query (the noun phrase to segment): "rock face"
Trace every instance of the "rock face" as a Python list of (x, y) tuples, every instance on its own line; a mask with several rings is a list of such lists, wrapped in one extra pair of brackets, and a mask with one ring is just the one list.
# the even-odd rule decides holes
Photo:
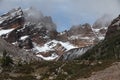
[(95, 22), (96, 25), (91, 26), (91, 25), (87, 23), (82, 25), (72, 26), (70, 29), (70, 30), (62, 32), (63, 33), (58, 34), (59, 37), (56, 39), (64, 41), (69, 41), (73, 44), (78, 46), (81, 47), (89, 46), (97, 44), (99, 41), (104, 39), (107, 29), (107, 26), (102, 25), (103, 23), (102, 22), (98, 24), (98, 23)]
[(59, 36), (58, 40), (69, 41), (70, 43), (75, 45), (81, 47), (89, 46), (95, 44), (94, 41), (96, 37), (91, 27), (87, 22), (86, 24), (82, 25), (75, 26), (71, 27), (71, 29), (67, 31), (65, 31), (59, 34), (58, 36)]
[[(71, 57), (68, 59), (73, 59), (72, 56), (73, 54), (74, 58), (78, 56), (77, 52), (75, 51), (80, 51), (83, 47), (87, 48), (88, 46), (92, 46), (96, 44), (101, 40), (103, 39), (107, 28), (103, 28), (99, 27), (95, 28), (91, 26), (91, 25), (87, 23), (82, 25), (74, 26), (71, 27), (69, 31), (65, 30), (64, 32), (57, 32), (55, 23), (53, 22), (51, 17), (49, 16), (44, 16), (41, 12), (36, 9), (32, 7), (31, 8), (22, 10), (21, 8), (14, 9), (5, 14), (0, 17), (0, 36), (8, 42), (16, 46), (29, 52), (35, 53), (35, 55), (36, 55), (44, 60), (56, 60), (61, 56), (69, 56), (71, 53)], [(69, 55), (66, 55), (68, 51), (69, 53), (70, 51)], [(83, 54), (86, 50), (85, 48), (85, 51), (81, 52)], [(100, 34), (98, 34), (98, 29)], [(76, 49), (77, 48), (79, 49)]]
[(1, 16), (0, 19), (0, 28), (7, 28), (5, 29), (9, 28), (12, 28), (21, 27), (24, 23), (23, 10), (22, 12), (21, 8), (17, 8), (19, 9), (14, 9), (9, 12), (8, 13)]
[(106, 38), (110, 38), (114, 35), (118, 35), (120, 30), (120, 15), (115, 19), (113, 20), (111, 24), (108, 28), (108, 30), (106, 34)]
[(0, 38), (0, 57), (5, 49), (10, 55), (13, 59), (13, 60), (17, 61), (21, 60), (19, 61), (23, 61), (30, 62), (31, 60), (35, 61), (33, 60), (41, 60), (41, 58), (36, 57), (33, 53), (29, 52), (24, 51), (26, 50), (20, 49), (17, 47), (16, 47), (13, 45)]

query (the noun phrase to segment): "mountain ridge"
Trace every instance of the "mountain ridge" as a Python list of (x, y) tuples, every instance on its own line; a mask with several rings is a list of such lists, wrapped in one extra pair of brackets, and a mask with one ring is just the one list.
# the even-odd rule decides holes
[[(11, 11), (4, 15), (0, 17), (1, 27), (1, 31), (10, 31), (8, 32), (3, 34), (2, 32), (1, 37), (7, 41), (8, 42), (15, 45), (17, 47), (24, 49), (29, 52), (29, 51), (34, 53), (34, 54), (38, 55), (43, 58), (45, 58), (49, 57), (54, 54), (58, 56), (57, 58), (61, 57), (62, 55), (66, 54), (66, 49), (67, 49), (64, 45), (69, 46), (67, 45), (71, 45), (72, 48), (70, 49), (75, 49), (74, 51), (81, 49), (84, 47), (92, 46), (96, 44), (100, 41), (103, 40), (107, 29), (107, 27), (105, 28), (100, 28), (102, 27), (95, 28), (90, 25), (91, 24), (86, 23), (82, 25), (76, 25), (70, 28), (70, 30), (66, 30), (63, 32), (59, 32), (55, 29), (57, 28), (55, 24), (50, 16), (45, 16), (40, 12), (34, 8), (32, 6), (31, 8), (23, 10), (20, 8), (11, 10)], [(44, 49), (48, 50), (47, 52), (43, 51), (42, 53), (40, 50), (40, 49)], [(5, 26), (2, 24), (10, 25), (9, 26)], [(54, 45), (54, 47), (49, 46), (51, 45)], [(17, 21), (16, 23), (16, 19), (20, 19)], [(2, 22), (3, 18), (5, 21)], [(7, 18), (4, 19), (4, 17), (8, 17)], [(7, 22), (7, 24), (6, 24), (6, 20)], [(38, 17), (36, 16), (39, 15)], [(15, 17), (17, 16), (18, 18)], [(12, 29), (11, 31), (9, 30)], [(12, 14), (12, 18), (11, 16)], [(8, 21), (7, 19), (8, 18)], [(50, 44), (47, 44), (48, 43)], [(48, 46), (45, 46), (46, 45)], [(77, 48), (79, 49), (76, 49)]]

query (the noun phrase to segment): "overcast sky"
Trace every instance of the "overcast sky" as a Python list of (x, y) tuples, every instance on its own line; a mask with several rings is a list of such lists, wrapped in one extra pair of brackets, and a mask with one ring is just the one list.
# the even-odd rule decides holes
[(16, 8), (20, 6), (23, 8), (27, 8), (31, 6), (35, 7), (36, 8), (41, 11), (44, 15), (52, 16), (53, 20), (57, 25), (59, 31), (63, 31), (62, 30), (70, 28), (72, 25), (76, 25), (80, 24), (87, 23), (93, 24), (95, 21), (97, 19), (103, 15), (106, 14), (110, 14), (115, 16), (116, 18), (120, 13), (120, 0), (0, 0), (0, 14), (2, 14), (13, 8)]

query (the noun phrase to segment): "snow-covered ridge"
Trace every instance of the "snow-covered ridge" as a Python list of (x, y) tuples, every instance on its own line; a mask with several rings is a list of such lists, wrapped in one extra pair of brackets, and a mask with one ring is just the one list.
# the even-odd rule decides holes
[[(61, 44), (61, 46), (65, 48), (66, 51), (76, 48), (78, 48), (74, 46), (68, 42), (64, 42), (55, 40), (51, 40), (53, 41), (50, 41), (45, 44), (43, 45), (45, 46), (40, 46), (35, 43), (33, 43), (34, 45), (33, 51), (37, 53), (42, 52), (56, 51), (55, 50), (54, 48), (58, 45), (56, 44)], [(38, 57), (42, 58), (44, 60), (49, 61), (57, 59), (57, 58), (60, 56), (55, 53), (52, 53), (51, 56), (45, 57), (43, 55), (39, 54), (35, 55)]]
[(96, 29), (92, 28), (92, 29), (94, 32), (98, 32), (102, 29), (108, 30), (106, 29), (109, 27), (104, 27)]
[(22, 9), (20, 8), (16, 8), (18, 9), (13, 9), (7, 13), (1, 16), (0, 19), (0, 24), (1, 24), (6, 21), (8, 21), (14, 18), (17, 19), (17, 18), (21, 18), (23, 14)]
[(73, 35), (67, 38), (70, 40), (80, 39), (87, 40), (92, 39), (94, 38), (86, 36), (84, 37), (80, 35)]
[(60, 45), (63, 46), (66, 50), (67, 51), (74, 48), (78, 48), (77, 47), (73, 45), (68, 42), (64, 42), (55, 40), (51, 40), (53, 41), (48, 42), (45, 44), (43, 45), (45, 46), (40, 46), (35, 43), (33, 43), (34, 45), (34, 49), (32, 50), (39, 52), (44, 52), (53, 51), (55, 46), (58, 44), (62, 44)]

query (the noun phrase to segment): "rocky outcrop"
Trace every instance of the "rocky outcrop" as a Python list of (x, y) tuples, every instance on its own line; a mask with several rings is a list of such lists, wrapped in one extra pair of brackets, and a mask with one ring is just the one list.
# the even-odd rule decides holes
[(96, 36), (93, 31), (91, 26), (89, 25), (91, 24), (86, 23), (86, 24), (75, 26), (73, 26), (69, 29), (71, 30), (65, 31), (59, 34), (57, 39), (63, 41), (69, 41), (70, 43), (80, 47), (83, 47), (92, 45), (96, 44), (94, 40), (96, 39)]
[(91, 25), (87, 23), (85, 24), (76, 26), (72, 26), (70, 30), (68, 31), (70, 35), (76, 35), (80, 34), (85, 36), (90, 35), (92, 35), (91, 31), (92, 33)]
[(106, 40), (108, 38), (112, 38), (110, 37), (120, 34), (119, 32), (120, 30), (120, 15), (115, 19), (113, 20), (111, 24), (108, 28), (108, 30), (106, 34)]
[(8, 29), (11, 28), (15, 28), (23, 26), (24, 22), (23, 12), (21, 8), (16, 8), (18, 9), (13, 9), (6, 14), (5, 14), (0, 17), (0, 28)]
[(26, 52), (26, 51), (17, 47), (16, 47), (13, 45), (0, 38), (0, 55), (2, 55), (3, 51), (6, 50), (13, 59), (13, 60), (18, 61), (20, 60), (21, 61), (31, 62), (29, 61), (34, 60), (32, 61), (37, 60), (35, 61), (40, 60), (42, 59), (35, 56), (37, 55), (34, 55), (34, 54), (30, 52)]

